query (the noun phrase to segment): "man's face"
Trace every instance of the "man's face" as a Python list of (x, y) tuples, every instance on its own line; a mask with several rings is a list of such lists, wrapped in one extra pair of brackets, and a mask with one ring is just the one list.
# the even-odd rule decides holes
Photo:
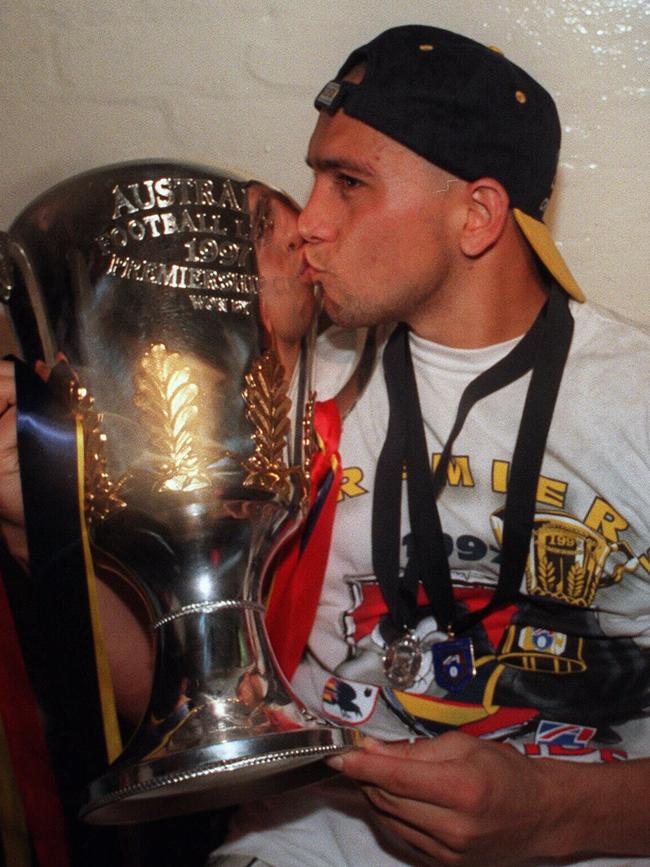
[(453, 232), (454, 203), (461, 187), (451, 176), (393, 140), (339, 110), (334, 116), (322, 111), (309, 145), (307, 161), (314, 171), (314, 184), (310, 198), (299, 218), (298, 227), (306, 242), (304, 253), (308, 266), (308, 276), (323, 286), (326, 311), (336, 323), (351, 327), (403, 320), (416, 329), (433, 308), (440, 289), (448, 284), (454, 261)]

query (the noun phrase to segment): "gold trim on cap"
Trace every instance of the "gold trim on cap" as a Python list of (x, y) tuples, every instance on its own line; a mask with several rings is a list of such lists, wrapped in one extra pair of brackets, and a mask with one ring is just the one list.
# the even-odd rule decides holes
[(544, 223), (524, 213), (519, 208), (513, 208), (513, 216), (526, 239), (542, 262), (559, 283), (568, 293), (573, 298), (580, 302), (584, 302), (586, 298), (561, 255)]

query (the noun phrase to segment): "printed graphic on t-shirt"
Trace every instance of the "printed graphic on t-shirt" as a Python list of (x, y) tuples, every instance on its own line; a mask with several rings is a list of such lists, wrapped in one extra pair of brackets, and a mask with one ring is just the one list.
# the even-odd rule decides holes
[[(534, 730), (549, 719), (557, 728), (539, 739), (539, 747), (591, 752), (584, 740), (587, 732), (601, 742), (616, 743), (615, 726), (644, 712), (650, 705), (650, 654), (631, 638), (608, 635), (601, 621), (597, 595), (604, 589), (623, 585), (628, 575), (650, 571), (647, 552), (635, 554), (624, 537), (630, 525), (625, 517), (603, 498), (595, 496), (582, 518), (565, 509), (543, 507), (535, 514), (526, 569), (518, 599), (506, 607), (491, 614), (469, 632), (475, 659), (475, 676), (455, 679), (452, 690), (434, 670), (435, 647), (448, 638), (435, 621), (422, 585), (417, 596), (420, 618), (411, 636), (420, 648), (419, 666), (409, 687), (400, 690), (388, 681), (383, 669), (387, 646), (379, 626), (388, 613), (375, 575), (345, 576), (344, 583), (350, 599), (341, 621), (347, 656), (324, 687), (322, 709), (332, 718), (352, 725), (368, 722), (379, 707), (389, 709), (401, 726), (414, 734), (433, 735), (454, 728), (485, 737), (502, 737)], [(493, 540), (468, 533), (445, 537), (459, 615), (485, 607), (495, 583), (494, 574), (503, 535), (503, 507), (485, 517)], [(543, 499), (565, 507), (569, 483), (546, 479), (539, 489)], [(462, 465), (452, 462), (454, 484), (473, 488), (476, 480), (467, 457)], [(492, 483), (505, 484), (493, 461)], [(408, 555), (409, 533), (402, 539)]]
[(339, 723), (347, 725), (360, 725), (368, 721), (375, 708), (379, 693), (379, 688), (366, 684), (343, 680), (332, 675), (327, 681), (323, 691), (323, 708), (329, 718)]
[[(639, 559), (616, 532), (612, 541), (611, 537), (612, 527), (610, 523), (610, 539), (569, 513), (563, 512), (540, 512), (535, 515), (531, 537), (530, 551), (526, 569), (526, 591), (532, 596), (544, 597), (568, 604), (587, 608), (593, 604), (600, 585), (619, 583), (626, 572), (635, 572), (639, 566)], [(503, 509), (491, 516), (491, 522), (497, 541), (501, 542), (503, 534)]]

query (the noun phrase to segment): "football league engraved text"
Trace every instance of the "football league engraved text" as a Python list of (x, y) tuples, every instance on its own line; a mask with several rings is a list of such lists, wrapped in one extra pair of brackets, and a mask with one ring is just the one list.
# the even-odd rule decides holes
[(114, 200), (113, 219), (155, 208), (165, 208), (175, 205), (194, 205), (218, 208), (227, 208), (239, 211), (243, 210), (231, 181), (227, 178), (223, 179), (220, 191), (215, 189), (214, 179), (178, 178), (164, 178), (148, 179), (141, 182), (128, 185), (125, 192), (118, 184), (113, 188)]
[[(252, 301), (240, 296), (255, 296), (258, 291), (257, 277), (247, 272), (251, 270), (253, 248), (250, 240), (249, 219), (243, 205), (245, 195), (230, 179), (182, 178), (163, 177), (149, 179), (126, 185), (113, 187), (113, 224), (96, 239), (102, 253), (109, 257), (105, 275), (147, 284), (195, 291), (187, 295), (194, 310), (250, 315)], [(127, 249), (136, 243), (165, 236), (184, 236), (190, 237), (178, 251), (179, 262), (158, 262), (127, 254)]]

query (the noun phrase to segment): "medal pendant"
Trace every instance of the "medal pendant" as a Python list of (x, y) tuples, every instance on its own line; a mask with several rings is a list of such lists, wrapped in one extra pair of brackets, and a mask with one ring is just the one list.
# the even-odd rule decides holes
[(422, 664), (422, 650), (420, 641), (414, 635), (406, 633), (389, 644), (383, 658), (383, 666), (386, 677), (393, 686), (400, 689), (407, 689), (412, 686), (415, 681)]
[(472, 640), (468, 637), (461, 638), (451, 638), (433, 645), (432, 650), (435, 681), (442, 688), (450, 692), (458, 691), (464, 688), (472, 679), (476, 673)]

